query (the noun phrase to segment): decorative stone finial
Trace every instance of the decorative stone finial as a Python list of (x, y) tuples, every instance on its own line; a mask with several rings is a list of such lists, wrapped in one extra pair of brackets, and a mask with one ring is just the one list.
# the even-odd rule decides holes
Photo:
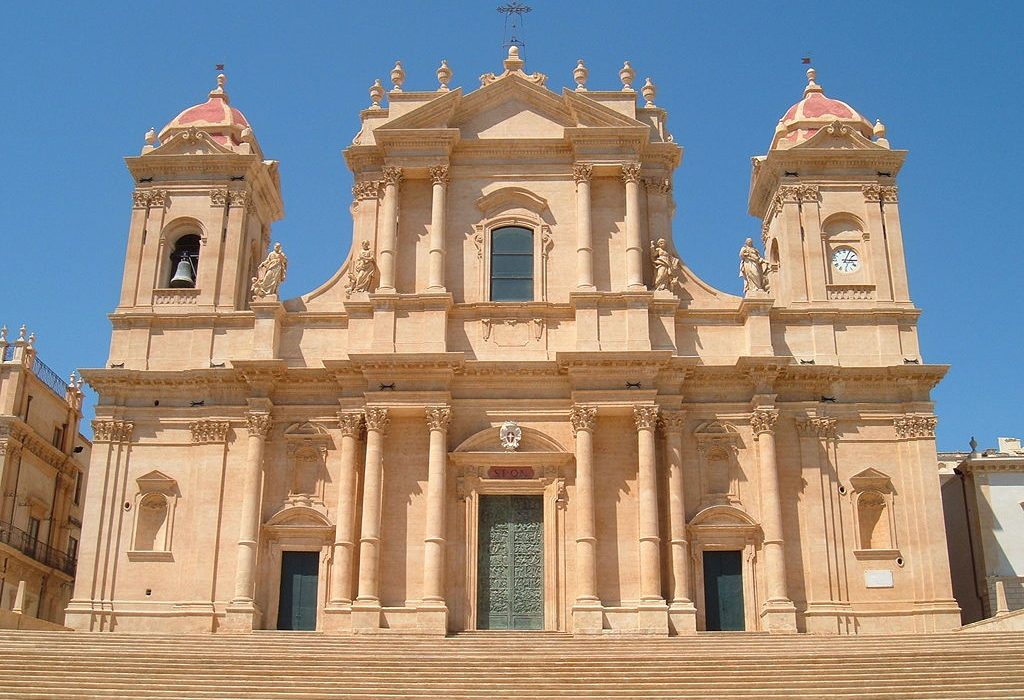
[(635, 72), (628, 61), (625, 61), (623, 66), (619, 73), (619, 77), (623, 85), (622, 91), (627, 92), (636, 92), (632, 86), (632, 83), (635, 77)]
[(72, 389), (76, 387), (76, 374), (74, 370), (72, 370), (69, 376), (68, 387)]
[(503, 62), (505, 69), (510, 72), (520, 70), (524, 67), (524, 62), (520, 57), (518, 45), (513, 45), (509, 47), (507, 58)]
[(0, 329), (0, 343), (7, 343), (7, 338), (8, 330), (5, 324)]
[(401, 63), (401, 61), (396, 61), (396, 63), (390, 74), (390, 77), (393, 83), (392, 92), (401, 92), (403, 83), (404, 83), (406, 75)]
[(31, 332), (28, 338), (27, 345), (29, 348), (33, 348), (36, 338), (35, 332)]
[(653, 101), (656, 96), (656, 87), (649, 77), (647, 77), (641, 91), (641, 93), (646, 102), (645, 105), (646, 108), (652, 108), (656, 106)]
[(371, 99), (371, 109), (381, 109), (381, 102), (385, 94), (385, 91), (381, 83), (381, 79), (377, 78), (369, 90), (369, 92)]
[(152, 146), (156, 143), (157, 135), (155, 128), (151, 127), (145, 134), (145, 144)]
[(212, 90), (209, 94), (209, 97), (214, 98), (221, 98), (226, 102), (230, 101), (225, 90), (226, 78), (225, 74), (222, 73), (217, 76), (217, 87)]
[(443, 59), (440, 66), (436, 71), (436, 75), (439, 82), (439, 86), (438, 91), (443, 92), (449, 92), (449, 84), (453, 73), (448, 65), (447, 61)]
[(804, 91), (805, 96), (813, 92), (821, 93), (824, 91), (816, 81), (816, 70), (813, 68), (809, 68), (806, 72), (808, 83)]
[(578, 63), (573, 72), (573, 78), (577, 85), (575, 89), (577, 91), (584, 91), (588, 90), (585, 86), (589, 72), (584, 63), (583, 59), (578, 59)]
[(888, 147), (889, 143), (886, 137), (886, 128), (882, 122), (876, 119), (876, 121), (873, 127), (873, 134), (876, 144), (883, 146)]
[(21, 324), (19, 331), (19, 335), (16, 342), (25, 343), (26, 328), (26, 324)]

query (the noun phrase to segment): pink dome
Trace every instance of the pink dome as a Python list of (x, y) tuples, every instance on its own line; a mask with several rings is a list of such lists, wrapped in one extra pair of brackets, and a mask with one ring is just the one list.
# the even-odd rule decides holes
[(229, 148), (241, 145), (246, 139), (246, 130), (251, 134), (251, 126), (241, 111), (229, 105), (229, 98), (223, 87), (227, 78), (222, 74), (217, 77), (218, 86), (209, 93), (209, 98), (206, 102), (187, 108), (168, 123), (159, 133), (159, 137), (162, 142), (176, 133), (194, 127), (208, 133), (214, 141)]
[(785, 149), (806, 141), (814, 135), (819, 129), (836, 121), (849, 125), (869, 139), (872, 135), (872, 126), (867, 120), (848, 104), (839, 100), (827, 97), (820, 86), (815, 82), (816, 72), (813, 68), (807, 71), (808, 84), (804, 91), (803, 99), (791, 107), (780, 120), (771, 145), (771, 149)]

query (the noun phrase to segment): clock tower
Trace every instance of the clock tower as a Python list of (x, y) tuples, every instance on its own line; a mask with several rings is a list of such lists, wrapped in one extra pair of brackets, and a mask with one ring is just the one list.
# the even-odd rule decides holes
[(812, 346), (793, 353), (806, 361), (831, 363), (844, 352), (837, 339), (866, 312), (890, 311), (883, 322), (887, 327), (870, 348), (851, 338), (850, 351), (873, 364), (896, 364), (920, 362), (916, 330), (917, 311), (910, 301), (899, 216), (896, 177), (908, 152), (891, 149), (881, 122), (871, 123), (848, 104), (826, 96), (816, 80), (816, 71), (810, 68), (804, 95), (778, 122), (768, 154), (753, 159), (749, 212), (762, 220), (762, 240), (769, 265), (769, 288), (783, 314), (802, 311), (842, 318), (849, 312), (850, 322), (836, 322), (836, 342), (829, 341), (825, 333)]

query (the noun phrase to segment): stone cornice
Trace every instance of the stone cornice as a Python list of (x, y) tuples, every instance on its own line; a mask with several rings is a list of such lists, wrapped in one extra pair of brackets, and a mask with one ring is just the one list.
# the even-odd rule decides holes
[(70, 455), (66, 454), (41, 437), (27, 424), (19, 418), (12, 416), (0, 416), (0, 454), (10, 453), (15, 454), (27, 452), (32, 454), (61, 473), (70, 474), (81, 468)]

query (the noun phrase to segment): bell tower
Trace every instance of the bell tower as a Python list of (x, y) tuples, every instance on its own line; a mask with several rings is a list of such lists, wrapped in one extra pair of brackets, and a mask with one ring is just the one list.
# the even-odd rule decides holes
[(264, 160), (259, 144), (243, 113), (231, 106), (222, 74), (206, 102), (184, 110), (158, 133), (150, 129), (140, 156), (125, 159), (136, 184), (122, 287), (117, 313), (183, 314), (237, 311), (247, 309), (251, 279), (269, 244), (271, 223), (283, 216), (277, 161)]
[(826, 97), (811, 68), (802, 100), (790, 108), (778, 124), (767, 156), (754, 157), (749, 212), (762, 220), (762, 240), (770, 267), (771, 292), (780, 306), (834, 307), (838, 310), (871, 307), (910, 306), (898, 207), (896, 176), (908, 152), (891, 149), (880, 121), (873, 126), (847, 103)]

